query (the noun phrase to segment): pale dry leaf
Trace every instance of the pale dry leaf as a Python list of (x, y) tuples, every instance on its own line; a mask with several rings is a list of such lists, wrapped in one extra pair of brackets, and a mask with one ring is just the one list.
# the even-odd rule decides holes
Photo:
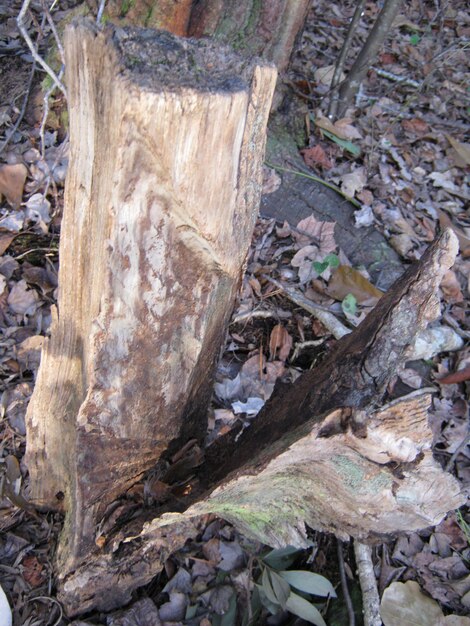
[(364, 205), (361, 209), (354, 212), (355, 227), (357, 228), (368, 227), (374, 225), (375, 219), (371, 206)]
[(352, 118), (343, 118), (338, 120), (334, 123), (335, 135), (343, 139), (349, 140), (358, 139), (362, 139), (362, 135), (359, 130), (352, 125)]
[(263, 407), (265, 403), (263, 399), (256, 397), (248, 397), (246, 402), (238, 401), (233, 402), (231, 406), (232, 406), (233, 411), (236, 415), (244, 413), (248, 416), (253, 417), (258, 414)]
[(447, 139), (451, 145), (453, 150), (453, 157), (455, 165), (459, 167), (465, 167), (470, 165), (470, 144), (460, 142), (449, 135), (445, 135)]
[(460, 284), (454, 271), (452, 270), (447, 270), (444, 275), (441, 282), (440, 287), (443, 293), (444, 297), (447, 302), (453, 303), (462, 302), (464, 298), (460, 286)]
[(347, 196), (353, 198), (355, 194), (361, 191), (366, 184), (367, 180), (366, 172), (364, 167), (359, 167), (351, 172), (340, 177), (340, 186), (343, 193)]
[(285, 327), (278, 323), (271, 332), (269, 343), (269, 357), (271, 361), (278, 357), (282, 361), (286, 361), (290, 353), (293, 342), (292, 338)]
[(269, 194), (275, 192), (279, 188), (282, 183), (282, 181), (276, 170), (265, 165), (263, 165), (262, 194)]
[(18, 209), (20, 206), (23, 194), (24, 186), (28, 171), (25, 165), (19, 163), (15, 164), (7, 164), (0, 166), (0, 197), (3, 195), (14, 209)]
[(297, 229), (302, 232), (294, 232), (293, 234), (298, 244), (302, 246), (314, 243), (319, 247), (320, 254), (324, 256), (336, 250), (337, 246), (334, 235), (335, 222), (329, 222), (317, 220), (312, 213), (312, 215), (302, 220), (297, 225)]
[[(317, 69), (314, 73), (314, 78), (316, 82), (326, 86), (330, 86), (332, 81), (335, 70), (335, 65), (329, 65)], [(344, 80), (345, 75), (342, 71), (340, 81)]]
[(159, 608), (159, 616), (162, 621), (174, 622), (178, 622), (184, 619), (186, 611), (186, 608), (189, 602), (187, 595), (177, 591), (173, 591), (169, 593), (170, 597), (169, 602), (162, 604)]
[(14, 285), (10, 292), (7, 301), (10, 308), (14, 313), (21, 315), (33, 315), (36, 311), (39, 305), (39, 297), (36, 291), (28, 288), (26, 281), (22, 279)]
[(384, 591), (380, 607), (380, 613), (384, 626), (429, 626), (436, 623), (443, 617), (443, 613), (436, 601), (428, 597), (423, 594), (419, 585), (414, 581), (408, 581), (405, 583), (393, 583)]

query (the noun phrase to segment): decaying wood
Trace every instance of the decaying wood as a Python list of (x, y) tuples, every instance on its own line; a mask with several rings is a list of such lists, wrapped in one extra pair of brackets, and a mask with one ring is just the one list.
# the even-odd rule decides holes
[(277, 71), (266, 63), (243, 60), (228, 49), (206, 41), (180, 40), (167, 33), (146, 30), (105, 28), (102, 32), (89, 22), (75, 22), (65, 34), (71, 149), (60, 250), (59, 301), (50, 338), (45, 344), (35, 390), (27, 414), (28, 439), (26, 461), (30, 473), (33, 503), (67, 512), (59, 553), (60, 571), (72, 569), (94, 549), (96, 527), (110, 503), (132, 486), (179, 437), (202, 439), (205, 433), (207, 405), (212, 391), (212, 373), (236, 295), (259, 204), (266, 124)]
[(455, 235), (446, 230), (423, 256), (383, 298), (365, 321), (352, 334), (340, 340), (333, 355), (318, 367), (304, 374), (291, 386), (278, 389), (249, 429), (220, 438), (206, 450), (206, 461), (200, 472), (200, 481), (206, 492), (195, 496), (184, 513), (166, 513), (148, 520), (138, 520), (109, 536), (105, 545), (74, 571), (59, 576), (60, 597), (70, 616), (94, 608), (109, 609), (131, 593), (132, 589), (150, 580), (162, 567), (173, 542), (182, 542), (185, 533), (194, 537), (200, 516), (213, 512), (232, 522), (245, 534), (273, 546), (306, 546), (306, 526), (335, 533), (340, 538), (354, 537), (362, 541), (380, 541), (399, 531), (410, 531), (438, 523), (446, 513), (464, 502), (458, 483), (433, 460), (431, 450), (432, 435), (427, 423), (430, 394), (425, 392), (381, 406), (387, 384), (405, 359), (415, 334), (439, 314), (438, 287), (443, 273), (452, 265), (457, 249)]

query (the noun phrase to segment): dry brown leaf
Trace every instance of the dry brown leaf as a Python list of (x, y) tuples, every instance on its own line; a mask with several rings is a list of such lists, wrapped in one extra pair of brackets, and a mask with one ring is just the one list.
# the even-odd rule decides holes
[(275, 360), (277, 355), (280, 361), (286, 361), (290, 353), (293, 342), (292, 338), (283, 325), (277, 324), (271, 332), (269, 344), (269, 357), (271, 361)]
[[(316, 82), (326, 86), (330, 86), (332, 81), (335, 70), (335, 65), (331, 65), (327, 66), (321, 67), (314, 71), (314, 78)], [(345, 76), (342, 71), (340, 80), (343, 80)]]
[(341, 265), (333, 272), (332, 277), (328, 285), (327, 292), (330, 296), (338, 300), (342, 301), (348, 294), (352, 294), (360, 304), (373, 305), (379, 300), (383, 293), (373, 285), (361, 274), (356, 270), (345, 265)]
[(439, 379), (438, 380), (439, 384), (454, 384), (459, 383), (470, 380), (470, 366), (468, 366), (463, 369), (447, 375)]
[(441, 209), (437, 208), (438, 215), (439, 221), (441, 228), (449, 227), (453, 230), (458, 239), (460, 251), (463, 256), (470, 256), (470, 239), (466, 237), (462, 231), (455, 226), (449, 216)]
[(332, 162), (327, 156), (324, 149), (320, 145), (316, 145), (316, 146), (302, 150), (301, 149), (301, 153), (307, 166), (313, 169), (317, 166), (319, 166), (325, 169), (330, 169), (334, 166)]
[(341, 189), (344, 194), (352, 199), (356, 193), (361, 191), (365, 185), (367, 180), (366, 172), (364, 167), (359, 167), (349, 173), (342, 176), (341, 179)]
[(0, 196), (5, 196), (8, 202), (14, 209), (18, 209), (20, 206), (23, 194), (24, 186), (28, 171), (25, 165), (19, 163), (17, 164), (7, 164), (0, 166)]
[(12, 233), (11, 231), (0, 231), (0, 256), (4, 254), (4, 253), (8, 248), (14, 239), (16, 235), (16, 233)]
[(335, 251), (337, 246), (334, 235), (335, 222), (324, 222), (318, 220), (312, 215), (300, 221), (297, 225), (297, 229), (302, 232), (294, 232), (293, 235), (299, 245), (303, 246), (314, 243), (319, 247), (320, 256), (325, 256), (331, 252)]
[(334, 133), (337, 137), (348, 140), (358, 139), (362, 139), (362, 134), (351, 124), (352, 120), (349, 118), (343, 118), (336, 121), (334, 125)]
[(42, 565), (35, 556), (31, 555), (27, 555), (22, 561), (23, 575), (24, 580), (34, 588), (39, 586), (45, 581), (45, 576), (44, 569)]
[(455, 165), (459, 167), (465, 167), (470, 165), (470, 144), (460, 142), (449, 135), (445, 135), (451, 145), (453, 149), (453, 154), (452, 154)]
[(419, 118), (414, 118), (402, 121), (402, 126), (404, 130), (410, 133), (418, 135), (418, 136), (426, 134), (429, 130), (428, 124), (423, 120)]
[(460, 284), (454, 271), (452, 270), (447, 270), (442, 279), (440, 286), (446, 301), (452, 303), (462, 302), (464, 298), (460, 286)]

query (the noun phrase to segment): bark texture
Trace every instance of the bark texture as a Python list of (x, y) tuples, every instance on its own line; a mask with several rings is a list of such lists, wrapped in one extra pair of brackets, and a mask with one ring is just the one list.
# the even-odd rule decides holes
[(95, 530), (108, 506), (139, 479), (179, 437), (202, 439), (206, 425), (206, 411), (212, 388), (212, 373), (235, 297), (258, 209), (266, 124), (276, 77), (274, 67), (240, 59), (229, 50), (211, 43), (177, 39), (170, 34), (138, 29), (98, 30), (89, 22), (78, 21), (68, 28), (65, 38), (70, 117), (71, 152), (61, 236), (60, 295), (50, 339), (46, 341), (36, 387), (27, 414), (28, 441), (26, 459), (31, 478), (32, 500), (40, 506), (67, 511), (59, 552), (60, 570), (66, 572), (83, 560), (94, 546)]
[(458, 483), (433, 460), (431, 450), (432, 434), (426, 421), (431, 396), (423, 391), (381, 406), (389, 380), (406, 360), (416, 333), (439, 315), (438, 287), (443, 274), (453, 263), (457, 249), (455, 234), (446, 230), (416, 264), (399, 280), (368, 317), (355, 331), (338, 342), (336, 350), (324, 363), (300, 377), (292, 386), (279, 388), (250, 428), (243, 433), (233, 432), (218, 440), (207, 449), (205, 463), (199, 473), (200, 487), (187, 502), (188, 508), (182, 513), (151, 514), (119, 528), (110, 528), (104, 544), (77, 570), (59, 575), (59, 595), (70, 616), (94, 608), (109, 609), (130, 598), (132, 589), (149, 581), (163, 566), (167, 554), (187, 536), (196, 536), (199, 520), (208, 513), (215, 513), (231, 522), (246, 535), (273, 546), (305, 546), (307, 541), (306, 526), (334, 533), (343, 540), (351, 536), (365, 542), (382, 541), (397, 532), (414, 530), (439, 523), (447, 512), (466, 502)]

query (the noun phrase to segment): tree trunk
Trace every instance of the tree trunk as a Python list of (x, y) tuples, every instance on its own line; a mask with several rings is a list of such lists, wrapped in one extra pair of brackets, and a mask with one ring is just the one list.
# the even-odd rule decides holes
[(228, 49), (137, 29), (98, 32), (91, 23), (76, 23), (66, 32), (67, 78), (69, 97), (71, 152), (60, 247), (59, 302), (50, 340), (46, 341), (34, 394), (27, 413), (28, 439), (26, 461), (30, 471), (33, 501), (43, 507), (67, 511), (59, 554), (63, 572), (73, 568), (94, 549), (95, 531), (108, 506), (141, 478), (180, 437), (202, 439), (205, 435), (207, 406), (212, 392), (212, 375), (239, 284), (259, 204), (265, 130), (276, 74), (273, 67), (241, 60)]
[(126, 4), (119, 0), (108, 0), (105, 11), (105, 17), (124, 23), (167, 30), (177, 35), (195, 37), (213, 37), (222, 42), (229, 44), (239, 51), (251, 56), (258, 56), (275, 63), (279, 71), (284, 71), (287, 67), (296, 39), (303, 27), (309, 6), (311, 0), (241, 0), (234, 2), (230, 0), (201, 0), (194, 2), (187, 0), (135, 0)]

